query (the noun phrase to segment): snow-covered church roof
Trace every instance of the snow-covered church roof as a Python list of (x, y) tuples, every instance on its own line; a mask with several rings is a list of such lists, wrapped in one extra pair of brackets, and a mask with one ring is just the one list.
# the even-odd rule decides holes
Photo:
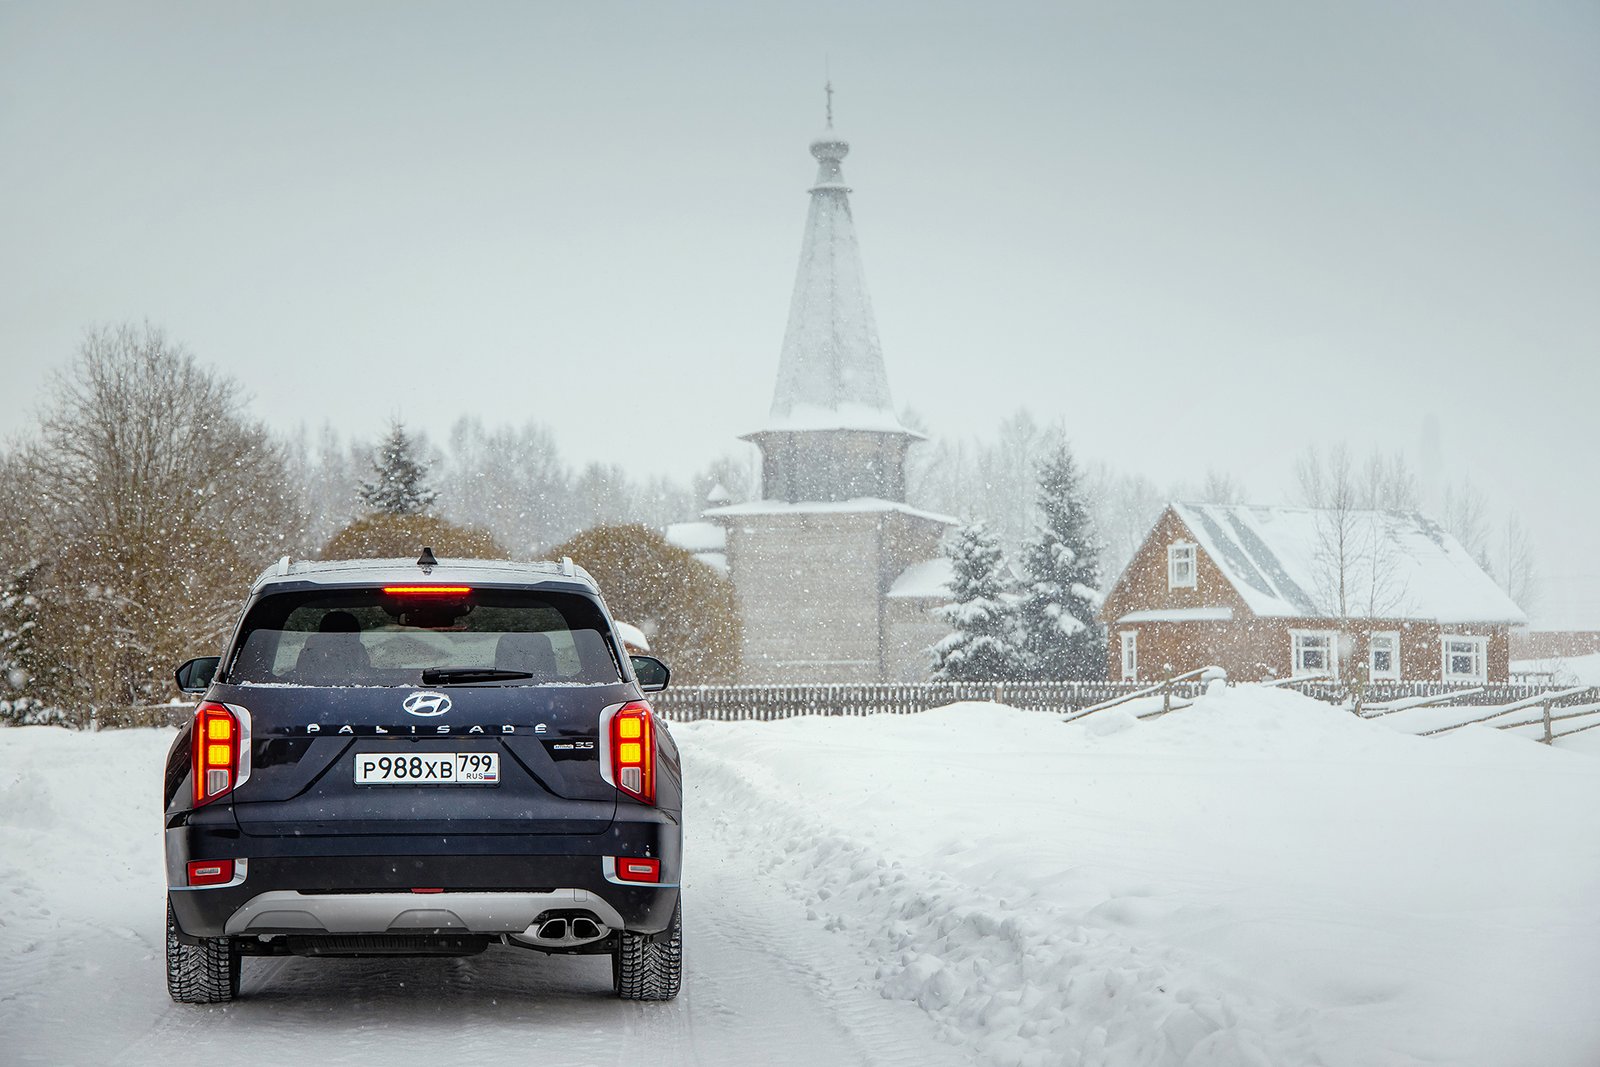
[(866, 282), (841, 163), (850, 150), (847, 142), (833, 133), (831, 128), (811, 143), (810, 152), (820, 162), (816, 181), (809, 191), (811, 198), (770, 414), (757, 433), (832, 430), (862, 430), (915, 436), (895, 416)]
[[(1348, 615), (1448, 623), (1523, 623), (1524, 613), (1451, 534), (1421, 513), (1386, 511), (1351, 511), (1345, 530), (1345, 579)], [(1337, 553), (1332, 540), (1334, 512), (1302, 507), (1177, 503), (1170, 506), (1257, 617), (1315, 618), (1336, 615)]]

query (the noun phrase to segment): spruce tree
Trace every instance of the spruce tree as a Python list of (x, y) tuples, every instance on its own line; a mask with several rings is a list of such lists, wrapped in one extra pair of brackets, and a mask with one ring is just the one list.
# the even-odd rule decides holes
[(428, 469), (414, 457), (414, 446), (402, 423), (396, 422), (387, 437), (375, 452), (372, 463), (375, 479), (361, 483), (358, 494), (371, 509), (377, 512), (400, 515), (420, 514), (434, 503), (438, 493), (423, 484)]
[(1100, 603), (1098, 560), (1099, 551), (1085, 494), (1070, 448), (1064, 442), (1040, 464), (1036, 500), (1041, 520), (1037, 533), (1023, 547), (1025, 583), (1019, 611), (1023, 653), (1030, 676), (1044, 680), (1102, 679), (1106, 673), (1106, 635), (1096, 616)]
[(934, 681), (1005, 681), (1023, 677), (1024, 663), (1020, 654), (1016, 592), (997, 539), (981, 522), (961, 528), (945, 546), (945, 554), (952, 560), (953, 576), (950, 584), (954, 602), (936, 610), (938, 615), (952, 626), (953, 632), (934, 646)]

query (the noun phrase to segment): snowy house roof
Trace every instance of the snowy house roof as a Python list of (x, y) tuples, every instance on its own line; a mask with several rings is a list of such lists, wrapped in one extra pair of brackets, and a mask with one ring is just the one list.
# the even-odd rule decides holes
[(699, 521), (669, 524), (665, 529), (665, 538), (669, 543), (692, 553), (709, 552), (721, 552), (726, 550), (726, 529), (717, 523)]
[[(1451, 534), (1419, 512), (1355, 511), (1348, 524), (1345, 574), (1349, 615), (1446, 623), (1487, 622), (1522, 623), (1524, 614)], [(1300, 507), (1175, 503), (1170, 506), (1254, 614), (1265, 617), (1311, 618), (1338, 615), (1334, 588), (1338, 570), (1330, 541), (1334, 512)]]
[(713, 517), (794, 514), (857, 514), (894, 512), (951, 526), (959, 525), (961, 521), (953, 517), (918, 509), (901, 502), (872, 497), (863, 497), (842, 501), (813, 501), (791, 502), (775, 500), (760, 500), (705, 510), (702, 514)]
[(947, 603), (955, 598), (950, 586), (954, 576), (953, 563), (948, 557), (939, 557), (913, 564), (905, 569), (893, 582), (887, 594), (889, 598), (904, 599), (935, 599)]
[(769, 419), (756, 433), (844, 429), (910, 434), (894, 414), (886, 374), (866, 284), (849, 199), (850, 188), (843, 181), (841, 161), (849, 153), (849, 144), (830, 129), (809, 146), (819, 165), (805, 227), (800, 258)]
[(641, 629), (629, 623), (619, 620), (614, 620), (616, 634), (628, 648), (646, 653), (651, 651), (647, 637)]
[(726, 551), (727, 532), (724, 526), (712, 522), (697, 521), (671, 524), (665, 529), (665, 537), (668, 542), (693, 554), (695, 558), (724, 574), (729, 572)]

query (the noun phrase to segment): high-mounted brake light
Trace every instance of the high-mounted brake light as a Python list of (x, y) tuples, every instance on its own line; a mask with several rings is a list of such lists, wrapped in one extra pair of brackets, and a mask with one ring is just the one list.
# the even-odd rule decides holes
[(236, 786), (240, 779), (240, 757), (244, 728), (239, 716), (222, 704), (207, 702), (201, 704), (196, 711), (192, 735), (192, 760), (194, 804), (198, 806), (211, 802)]
[(398, 585), (383, 587), (383, 592), (387, 595), (412, 596), (459, 596), (468, 594), (472, 592), (472, 587), (464, 586), (434, 585)]
[(646, 702), (636, 701), (623, 705), (611, 719), (609, 740), (612, 779), (620, 790), (647, 804), (655, 804), (655, 751), (651, 708)]

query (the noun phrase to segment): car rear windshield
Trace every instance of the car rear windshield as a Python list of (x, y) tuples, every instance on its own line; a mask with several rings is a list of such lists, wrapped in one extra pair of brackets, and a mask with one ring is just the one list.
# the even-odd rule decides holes
[[(281, 593), (264, 596), (248, 611), (226, 679), (231, 683), (339, 686), (444, 684), (561, 685), (616, 683), (621, 677), (599, 604), (581, 595), (529, 590), (476, 589), (460, 594), (407, 595), (376, 588)], [(426, 683), (423, 672), (434, 672)]]

